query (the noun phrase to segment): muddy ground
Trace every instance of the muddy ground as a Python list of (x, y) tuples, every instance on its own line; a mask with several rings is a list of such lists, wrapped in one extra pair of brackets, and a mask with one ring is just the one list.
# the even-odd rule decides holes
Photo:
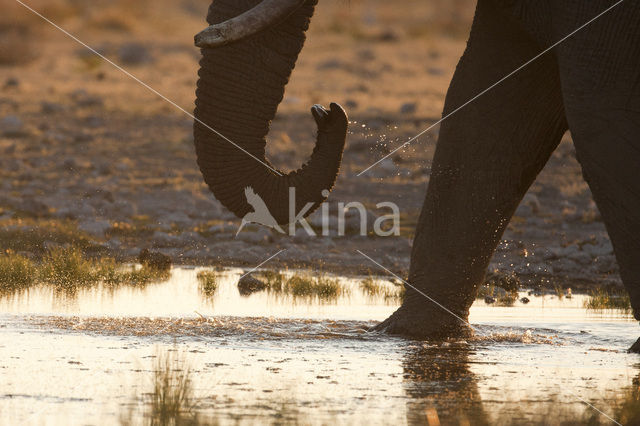
[[(4, 13), (0, 25), (0, 246), (37, 257), (52, 245), (81, 244), (89, 253), (113, 255), (132, 260), (142, 248), (154, 248), (172, 256), (176, 263), (256, 265), (282, 249), (287, 249), (265, 266), (310, 266), (336, 272), (381, 272), (354, 250), (362, 250), (390, 269), (406, 275), (413, 232), (427, 185), (438, 132), (437, 127), (361, 177), (356, 174), (439, 119), (447, 87), (464, 46), (473, 13), (474, 1), (407, 0), (402, 2), (323, 0), (320, 5), (269, 138), (268, 157), (283, 170), (297, 169), (313, 150), (314, 126), (308, 108), (315, 103), (337, 102), (346, 107), (352, 122), (341, 174), (330, 200), (333, 207), (339, 202), (360, 201), (369, 207), (371, 217), (386, 213), (375, 208), (376, 202), (393, 201), (402, 209), (401, 237), (362, 237), (355, 234), (356, 217), (347, 223), (348, 235), (317, 238), (284, 236), (264, 228), (250, 228), (233, 237), (241, 222), (218, 203), (205, 186), (195, 162), (191, 118), (14, 1), (0, 0)], [(568, 134), (516, 212), (490, 267), (530, 281), (566, 285), (620, 284), (610, 242), (575, 157)], [(86, 5), (71, 1), (33, 1), (28, 4), (185, 109), (192, 112), (200, 53), (192, 44), (193, 35), (203, 28), (208, 1), (97, 1)]]

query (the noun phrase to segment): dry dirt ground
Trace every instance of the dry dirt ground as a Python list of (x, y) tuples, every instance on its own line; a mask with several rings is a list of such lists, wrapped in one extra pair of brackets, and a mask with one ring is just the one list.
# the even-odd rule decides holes
[[(144, 247), (159, 249), (182, 263), (256, 265), (279, 250), (286, 249), (265, 267), (305, 265), (337, 272), (382, 272), (354, 251), (359, 248), (393, 271), (407, 274), (413, 231), (428, 182), (438, 131), (437, 127), (363, 176), (356, 176), (360, 171), (440, 118), (446, 89), (465, 44), (474, 8), (474, 1), (409, 0), (394, 2), (375, 0), (322, 0), (271, 133), (267, 152), (274, 163), (285, 170), (297, 168), (311, 153), (315, 127), (307, 108), (316, 103), (340, 102), (348, 111), (352, 122), (341, 174), (330, 201), (334, 207), (338, 202), (361, 201), (369, 207), (371, 217), (382, 213), (374, 205), (382, 201), (395, 201), (402, 211), (402, 236), (386, 238), (351, 235), (316, 238), (283, 236), (265, 229), (250, 228), (233, 238), (240, 221), (223, 208), (208, 191), (195, 164), (191, 118), (14, 1), (0, 0), (0, 195), (0, 243), (3, 247), (37, 256), (52, 245), (79, 243), (90, 253), (108, 253), (130, 260)], [(490, 268), (535, 282), (569, 285), (619, 283), (613, 251), (567, 135), (513, 218)], [(26, 0), (29, 5), (190, 112), (193, 108), (200, 52), (192, 45), (193, 35), (203, 28), (208, 2), (198, 0), (116, 1)]]

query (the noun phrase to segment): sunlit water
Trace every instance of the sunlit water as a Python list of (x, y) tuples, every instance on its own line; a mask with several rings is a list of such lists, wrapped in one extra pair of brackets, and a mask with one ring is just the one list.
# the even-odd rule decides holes
[(139, 288), (127, 287), (82, 289), (73, 294), (57, 292), (47, 286), (0, 297), (0, 424), (117, 424), (131, 417), (135, 423), (141, 420), (140, 402), (152, 388), (154, 358), (161, 350), (178, 350), (192, 368), (197, 408), (204, 419), (236, 424), (299, 422), (305, 424), (347, 423), (386, 424), (424, 423), (438, 415), (441, 424), (458, 424), (466, 418), (471, 424), (544, 422), (551, 424), (594, 416), (605, 425), (612, 422), (585, 404), (584, 399), (608, 415), (615, 415), (616, 405), (640, 373), (638, 356), (625, 353), (640, 333), (636, 322), (625, 316), (588, 314), (583, 308), (584, 296), (560, 300), (555, 296), (529, 297), (532, 303), (505, 307), (490, 306), (479, 300), (472, 308), (470, 321), (476, 328), (476, 337), (466, 341), (420, 342), (371, 333), (366, 330), (397, 308), (382, 298), (372, 298), (359, 290), (359, 279), (340, 279), (350, 292), (336, 300), (322, 301), (259, 292), (244, 298), (235, 287), (242, 270), (228, 270), (220, 274), (219, 288), (214, 297), (201, 295), (196, 277), (198, 269), (174, 269), (171, 281)]

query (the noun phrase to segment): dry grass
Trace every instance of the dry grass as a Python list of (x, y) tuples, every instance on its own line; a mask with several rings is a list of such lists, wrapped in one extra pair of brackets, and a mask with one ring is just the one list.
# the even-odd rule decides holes
[(44, 255), (47, 251), (47, 244), (64, 245), (71, 245), (81, 249), (96, 248), (98, 247), (95, 241), (86, 234), (78, 230), (75, 224), (70, 221), (46, 220), (37, 220), (30, 218), (16, 218), (3, 221), (0, 228), (0, 245), (3, 249), (15, 252), (30, 252), (36, 255)]

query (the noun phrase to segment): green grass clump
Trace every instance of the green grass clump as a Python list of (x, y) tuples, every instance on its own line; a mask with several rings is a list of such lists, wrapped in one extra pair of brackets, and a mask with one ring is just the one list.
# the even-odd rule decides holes
[(565, 293), (565, 292), (562, 286), (558, 285), (555, 285), (554, 288), (556, 295), (559, 300), (563, 300)]
[(315, 296), (321, 299), (333, 299), (344, 293), (344, 290), (337, 279), (330, 279), (322, 276), (314, 277), (307, 275), (295, 275), (288, 279), (283, 287), (283, 291), (296, 297), (313, 297)]
[(385, 300), (396, 300), (403, 301), (405, 293), (405, 289), (404, 285), (394, 285), (395, 288), (389, 288), (389, 286), (382, 284), (376, 282), (372, 276), (360, 281), (360, 289), (367, 295), (371, 297), (384, 297)]
[(53, 248), (44, 258), (39, 273), (41, 281), (50, 284), (61, 287), (71, 287), (82, 286), (90, 284), (100, 280), (99, 274), (96, 273), (96, 269), (91, 261), (85, 259), (79, 249), (75, 248)]
[(500, 288), (504, 289), (508, 293), (517, 292), (521, 285), (519, 278), (513, 273), (508, 274), (496, 271), (492, 271), (487, 273), (484, 282), (485, 286), (491, 287), (491, 286)]
[(371, 277), (368, 277), (360, 282), (360, 289), (366, 294), (372, 297), (378, 296), (384, 293), (384, 287), (379, 284)]
[(484, 283), (486, 284), (481, 285), (478, 290), (477, 298), (482, 299), (486, 297), (494, 297), (496, 292), (495, 287), (493, 284), (488, 284)]
[(167, 280), (170, 276), (170, 271), (155, 269), (148, 266), (124, 268), (112, 258), (105, 258), (97, 260), (86, 259), (80, 249), (73, 247), (68, 248), (57, 248), (50, 251), (44, 258), (38, 269), (37, 275), (40, 282), (67, 289), (72, 289), (82, 286), (94, 285), (100, 283), (108, 285), (145, 285), (151, 282)]
[(281, 273), (276, 271), (262, 271), (259, 275), (267, 285), (267, 290), (278, 293), (283, 291), (285, 286), (286, 280), (285, 276)]
[(498, 306), (509, 307), (514, 305), (518, 298), (518, 296), (517, 292), (508, 292), (496, 298), (496, 305)]
[(12, 290), (26, 288), (32, 285), (35, 281), (37, 272), (35, 266), (32, 261), (22, 256), (11, 253), (1, 256), (0, 257), (0, 289), (5, 290)]
[(210, 271), (200, 271), (197, 275), (197, 279), (198, 279), (201, 292), (208, 296), (214, 295), (218, 287), (217, 276), (216, 272)]
[(619, 311), (626, 314), (630, 313), (632, 311), (630, 299), (629, 295), (626, 293), (610, 293), (603, 289), (597, 289), (589, 292), (589, 299), (584, 303), (584, 307), (588, 310), (599, 311), (610, 310)]
[(325, 277), (319, 277), (315, 279), (314, 294), (322, 299), (334, 298), (338, 296), (343, 293), (343, 289), (338, 280), (334, 279), (329, 279)]

